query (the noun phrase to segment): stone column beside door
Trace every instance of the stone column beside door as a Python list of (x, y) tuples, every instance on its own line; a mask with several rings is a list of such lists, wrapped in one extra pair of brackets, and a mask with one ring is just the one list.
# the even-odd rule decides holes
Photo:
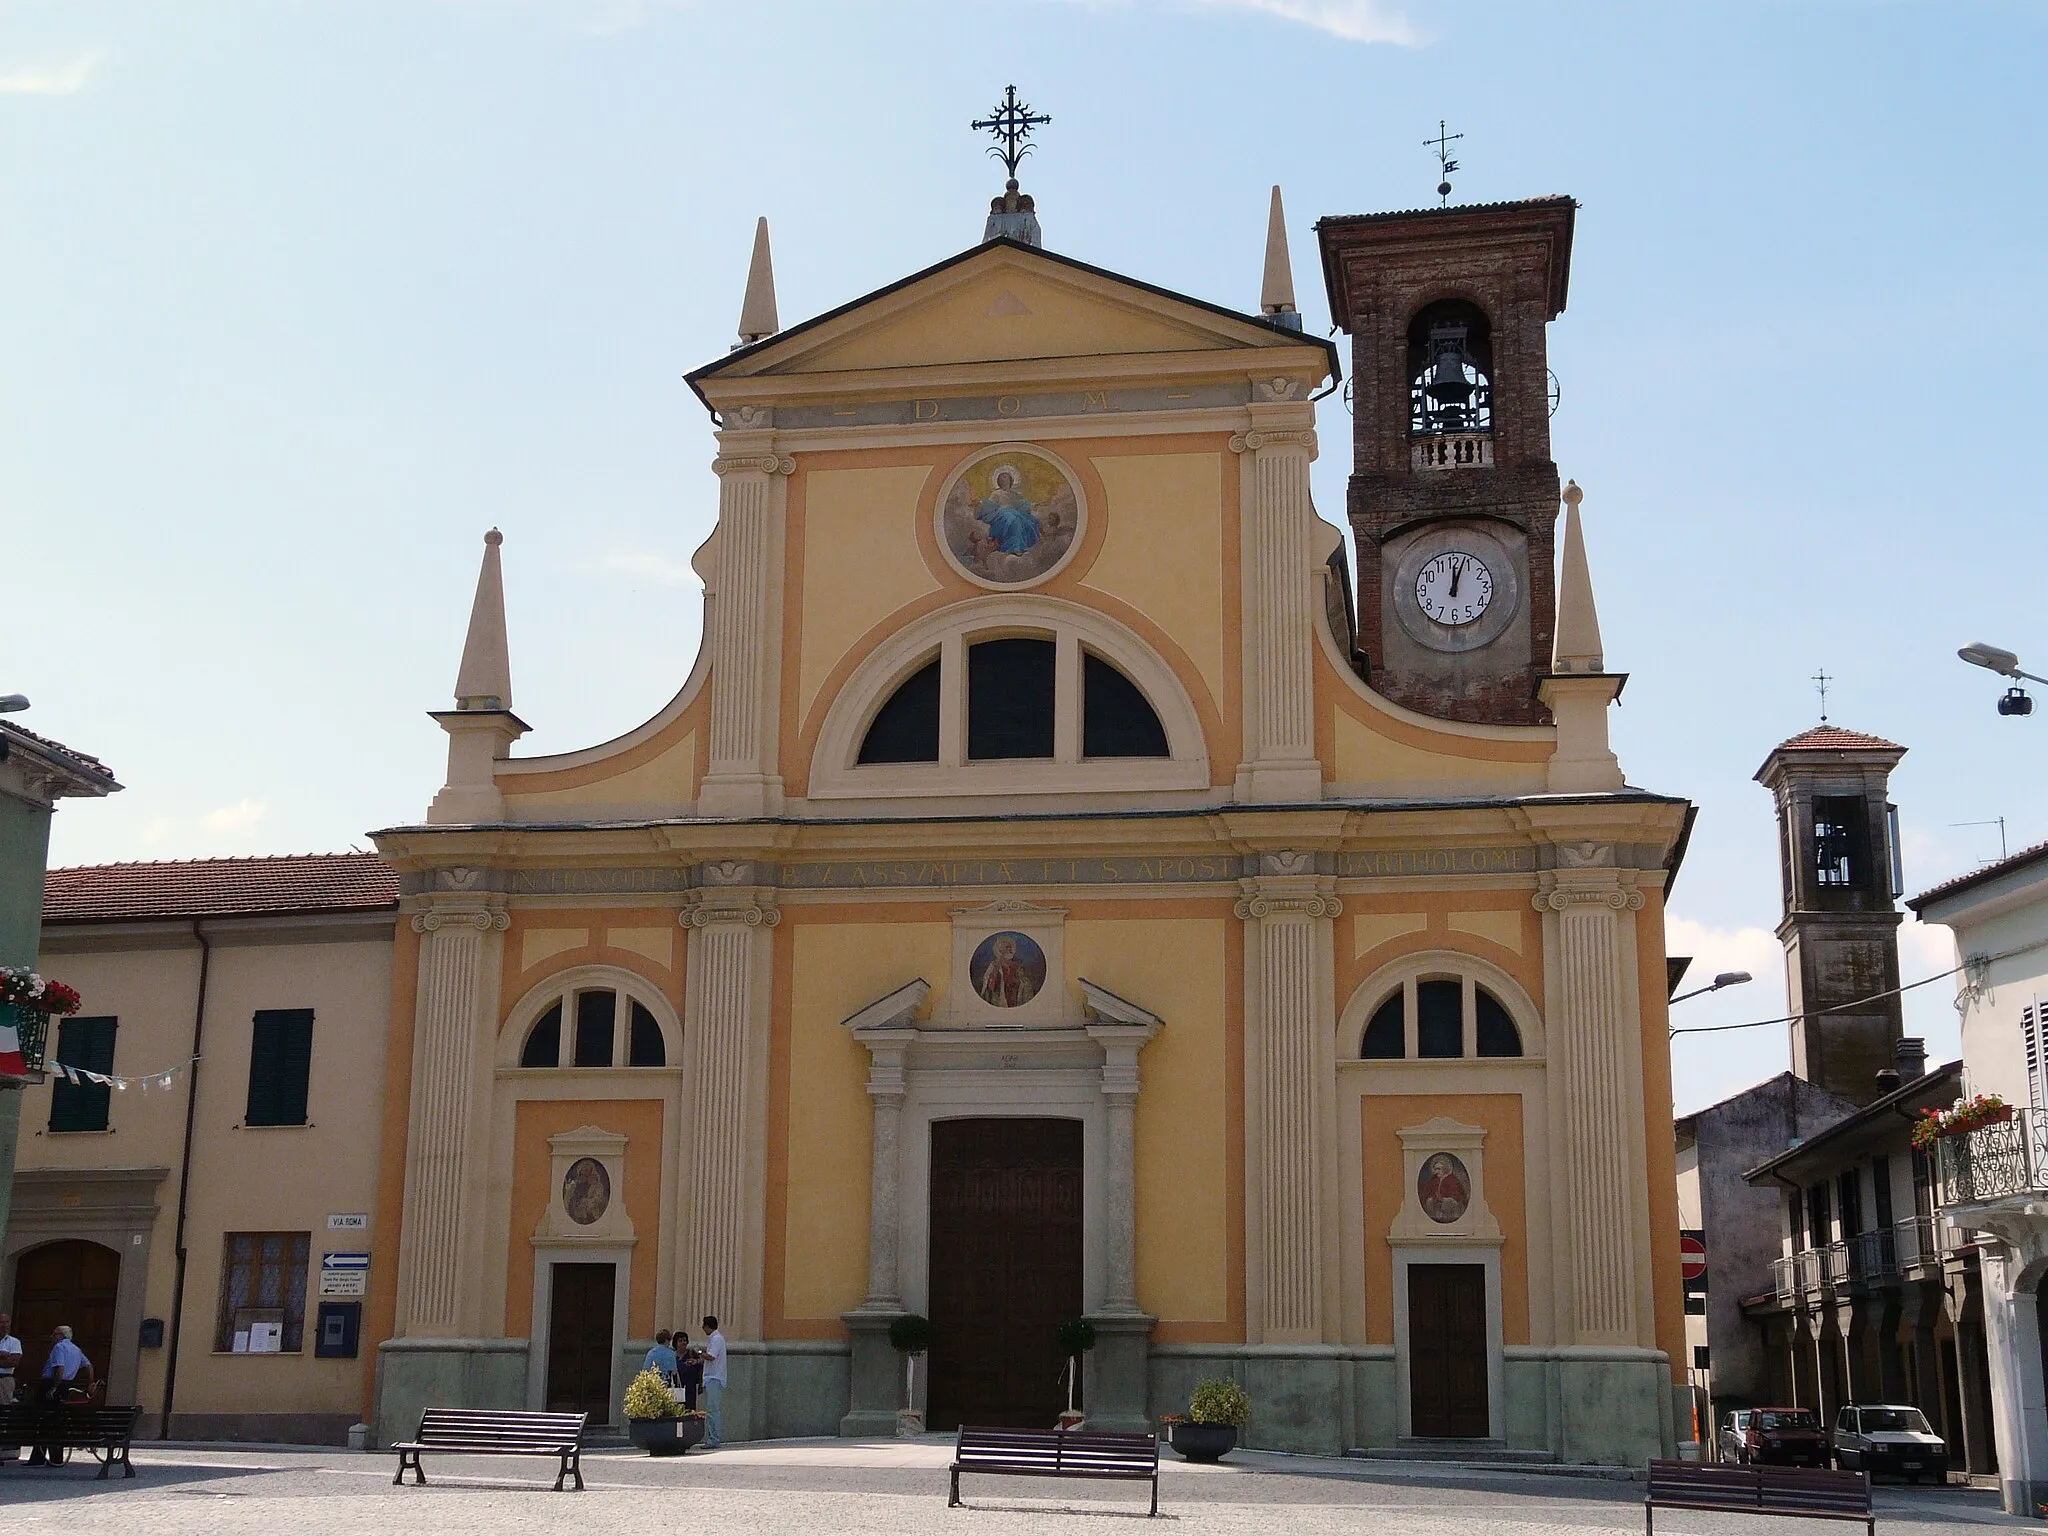
[(1096, 1332), (1096, 1345), (1086, 1360), (1083, 1404), (1089, 1428), (1144, 1431), (1152, 1427), (1147, 1399), (1150, 1339), (1157, 1320), (1139, 1308), (1136, 1289), (1135, 1113), (1140, 1084), (1138, 1054), (1160, 1030), (1158, 1018), (1083, 980), (1090, 1021), (1087, 1032), (1103, 1049), (1102, 1086), (1107, 1112), (1107, 1155), (1101, 1188), (1104, 1211), (1104, 1283), (1101, 1306), (1088, 1317)]

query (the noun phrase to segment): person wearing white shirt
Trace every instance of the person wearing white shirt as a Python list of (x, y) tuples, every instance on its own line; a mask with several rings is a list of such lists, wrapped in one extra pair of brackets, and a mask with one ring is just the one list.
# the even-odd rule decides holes
[(705, 1449), (714, 1448), (722, 1444), (722, 1399), (727, 1381), (727, 1346), (716, 1317), (707, 1314), (701, 1321), (707, 1335), (701, 1348), (704, 1357), (702, 1403), (706, 1418)]
[[(73, 1341), (71, 1327), (59, 1325), (52, 1333), (50, 1350), (42, 1370), (41, 1402), (50, 1403), (89, 1398), (94, 1384), (94, 1372), (90, 1360)], [(27, 1465), (59, 1464), (57, 1449), (39, 1444), (32, 1449)]]
[[(12, 1332), (10, 1315), (0, 1311), (0, 1404), (13, 1403), (15, 1396), (17, 1371), (23, 1359), (22, 1343)], [(11, 1462), (16, 1458), (18, 1446), (0, 1445), (0, 1463)]]

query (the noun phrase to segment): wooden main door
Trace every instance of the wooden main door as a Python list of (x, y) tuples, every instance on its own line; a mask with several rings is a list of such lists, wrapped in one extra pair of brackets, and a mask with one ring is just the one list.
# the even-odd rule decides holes
[(1082, 1308), (1082, 1125), (1077, 1120), (990, 1118), (937, 1122), (932, 1125), (929, 1288), (931, 1325), (929, 1424), (939, 1430), (966, 1424), (1051, 1428), (1065, 1403), (1063, 1364), (1054, 1333), (1061, 1322), (1079, 1316)]
[(550, 1412), (588, 1412), (592, 1424), (613, 1422), (612, 1375), (616, 1352), (613, 1339), (615, 1267), (612, 1263), (557, 1263), (552, 1266), (547, 1367), (546, 1406)]
[(66, 1240), (42, 1245), (21, 1255), (17, 1267), (12, 1311), (13, 1331), (22, 1340), (24, 1355), (16, 1386), (38, 1381), (49, 1350), (52, 1331), (61, 1324), (73, 1328), (73, 1339), (91, 1363), (96, 1379), (105, 1380), (110, 1368), (120, 1264), (119, 1252), (87, 1240)]
[(1409, 1326), (1409, 1359), (1412, 1435), (1427, 1438), (1486, 1438), (1489, 1433), (1485, 1268), (1480, 1264), (1412, 1264), (1407, 1271)]

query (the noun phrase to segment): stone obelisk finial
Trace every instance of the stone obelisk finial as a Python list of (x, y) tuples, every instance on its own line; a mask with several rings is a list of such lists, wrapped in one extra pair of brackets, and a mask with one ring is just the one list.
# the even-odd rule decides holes
[(495, 527), (485, 534), (485, 547), (455, 689), (458, 711), (507, 710), (512, 704), (508, 644), (500, 552), (503, 535)]
[(485, 547), (456, 684), (456, 709), (432, 713), (450, 739), (446, 782), (429, 807), (426, 820), (431, 824), (474, 824), (502, 820), (505, 806), (495, 783), (495, 763), (509, 756), (510, 745), (529, 728), (512, 713), (508, 639), (500, 554), (503, 536), (495, 527), (485, 535)]
[(758, 219), (738, 329), (740, 344), (747, 346), (779, 331), (768, 222), (765, 216)]
[(1582, 493), (1574, 481), (1564, 489), (1565, 530), (1558, 586), (1552, 674), (1539, 682), (1538, 696), (1551, 711), (1557, 739), (1547, 771), (1547, 788), (1554, 793), (1579, 793), (1621, 789), (1626, 780), (1610, 745), (1607, 711), (1619, 695), (1626, 676), (1607, 672), (1579, 512)]
[(1272, 187), (1261, 296), (1261, 311), (1270, 320), (1294, 330), (1301, 330), (1301, 320), (1296, 305), (1290, 258), (1287, 243), (1281, 189), (1277, 184)]
[(1568, 482), (1563, 494), (1566, 514), (1557, 600), (1553, 669), (1555, 673), (1601, 673), (1604, 669), (1603, 648), (1579, 510), (1583, 494), (1575, 482)]

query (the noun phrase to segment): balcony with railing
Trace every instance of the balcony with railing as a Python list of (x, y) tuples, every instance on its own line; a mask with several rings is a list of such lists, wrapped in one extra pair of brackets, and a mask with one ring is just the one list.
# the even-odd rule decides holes
[(1941, 1217), (1921, 1217), (1772, 1260), (1773, 1288), (1780, 1300), (1789, 1303), (1800, 1298), (1817, 1298), (1831, 1293), (1908, 1277), (1923, 1267), (1938, 1266), (1944, 1256), (1968, 1245), (1965, 1234)]
[(1936, 1199), (1941, 1208), (1985, 1204), (2009, 1198), (2028, 1196), (2048, 1191), (2048, 1118), (2031, 1109), (2013, 1109), (2008, 1118), (1983, 1125), (1966, 1133), (1944, 1137), (1935, 1144)]
[(1419, 434), (1411, 439), (1411, 469), (1418, 471), (1472, 469), (1490, 467), (1493, 463), (1493, 437), (1490, 431), (1450, 431)]

